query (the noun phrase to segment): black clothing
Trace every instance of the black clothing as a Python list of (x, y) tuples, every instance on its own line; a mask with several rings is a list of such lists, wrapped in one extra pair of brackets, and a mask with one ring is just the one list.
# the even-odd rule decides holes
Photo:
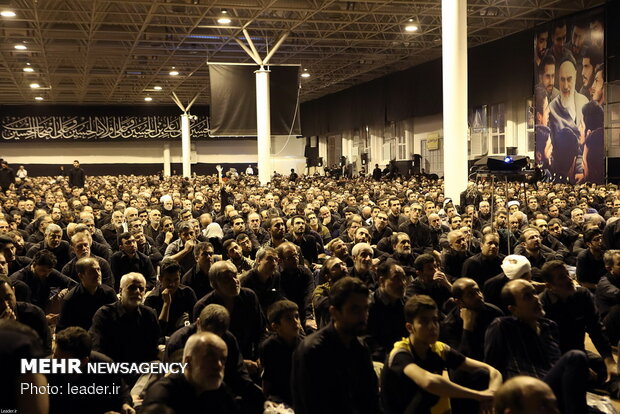
[[(192, 316), (193, 308), (197, 300), (194, 291), (190, 288), (180, 284), (172, 296), (172, 301), (170, 307), (168, 321), (160, 321), (160, 327), (163, 335), (168, 336), (191, 320)], [(153, 309), (159, 318), (164, 302), (162, 296), (162, 288), (159, 283), (144, 300), (145, 305)]]
[(28, 326), (36, 332), (40, 338), (45, 351), (51, 350), (51, 336), (47, 320), (43, 311), (38, 306), (25, 302), (17, 301), (14, 311), (18, 322)]
[(484, 357), (484, 339), (486, 330), (494, 319), (498, 317), (503, 316), (503, 312), (497, 307), (489, 303), (484, 303), (481, 309), (476, 310), (476, 317), (473, 331), (463, 330), (463, 321), (460, 315), (460, 307), (455, 307), (449, 312), (441, 323), (440, 336), (440, 340), (446, 343), (467, 357), (481, 361)]
[(266, 315), (269, 307), (270, 306), (277, 301), (284, 299), (282, 292), (280, 274), (277, 272), (271, 276), (264, 282), (261, 281), (257, 269), (253, 268), (241, 277), (241, 286), (252, 290), (258, 298), (263, 313)]
[(595, 292), (595, 301), (597, 310), (602, 319), (604, 318), (611, 309), (613, 307), (620, 304), (620, 276), (616, 276), (608, 273), (600, 279)]
[[(47, 374), (49, 385), (62, 387), (64, 393), (50, 394), (50, 414), (80, 414), (84, 413), (95, 414), (103, 414), (107, 412), (120, 412), (123, 404), (133, 405), (131, 396), (129, 392), (129, 388), (118, 374), (109, 373), (105, 375), (89, 373), (83, 367), (82, 374)], [(107, 392), (83, 394), (68, 394), (67, 385), (82, 387), (96, 386), (107, 387)], [(109, 357), (93, 350), (88, 358), (90, 363), (109, 363), (113, 362)]]
[[(240, 293), (235, 299), (232, 310), (228, 309), (230, 314), (230, 325), (229, 329), (238, 341), (244, 359), (255, 359), (258, 355), (258, 348), (260, 341), (264, 334), (266, 327), (266, 321), (260, 306), (257, 296), (252, 290), (245, 288), (241, 288)], [(224, 302), (217, 292), (213, 291), (198, 301), (194, 307), (194, 319), (198, 318), (201, 311), (208, 305), (213, 303), (225, 306)]]
[(318, 243), (315, 239), (315, 237), (309, 234), (305, 234), (298, 240), (291, 234), (285, 235), (285, 239), (299, 246), (304, 260), (310, 265), (314, 263), (318, 263), (318, 259), (319, 251)]
[(606, 250), (613, 249), (620, 249), (620, 221), (617, 220), (605, 226), (603, 233), (603, 242)]
[(482, 287), (482, 291), (486, 302), (490, 303), (496, 306), (506, 313), (508, 308), (503, 304), (501, 297), (501, 290), (510, 280), (503, 272), (487, 280)]
[(380, 240), (384, 238), (389, 238), (393, 233), (393, 229), (388, 226), (387, 226), (381, 231), (377, 230), (376, 225), (375, 227), (374, 225), (369, 227), (369, 233), (371, 238), (370, 243), (371, 245), (376, 246), (379, 242)]
[(409, 221), (402, 224), (398, 227), (398, 231), (401, 232), (407, 233), (410, 237), (412, 253), (417, 254), (432, 253), (433, 249), (433, 244), (432, 244), (430, 228), (419, 221), (415, 224)]
[(209, 281), (208, 274), (204, 274), (196, 264), (195, 266), (184, 274), (181, 280), (181, 283), (192, 288), (198, 300), (202, 298), (207, 294), (213, 291), (213, 287), (211, 286)]
[(384, 362), (386, 357), (396, 342), (404, 337), (409, 336), (405, 327), (404, 308), (405, 299), (401, 299), (389, 304), (387, 297), (381, 289), (377, 289), (371, 296), (371, 302), (369, 310), (367, 335), (365, 341), (369, 348), (374, 361)]
[(130, 312), (119, 302), (111, 304), (102, 306), (94, 315), (90, 331), (93, 341), (93, 350), (99, 351), (110, 357), (116, 362), (147, 362), (157, 359), (160, 331), (157, 317), (152, 309), (140, 304), (136, 310)]
[(153, 266), (149, 257), (137, 250), (134, 258), (130, 257), (122, 251), (118, 251), (111, 256), (110, 263), (110, 267), (115, 280), (115, 288), (118, 292), (121, 277), (127, 273), (136, 272), (142, 274), (146, 280), (146, 285), (147, 291), (153, 289), (156, 283), (156, 275)]
[(292, 407), (293, 401), (291, 391), (291, 378), (293, 353), (302, 340), (298, 337), (292, 345), (286, 342), (276, 334), (272, 334), (260, 345), (260, 360), (264, 370), (262, 376), (263, 382), (268, 384), (269, 391), (267, 396), (271, 399), (284, 402)]
[(435, 280), (432, 281), (428, 284), (423, 281), (417, 276), (406, 288), (406, 297), (409, 298), (414, 295), (426, 295), (431, 297), (435, 302), (440, 311), (441, 311), (446, 303), (451, 297), (451, 290), (446, 286)]
[(37, 277), (31, 269), (31, 265), (26, 267), (10, 276), (10, 282), (21, 281), (27, 284), (30, 290), (30, 300), (32, 304), (37, 306), (42, 309), (45, 310), (50, 298), (65, 288), (69, 289), (75, 286), (76, 282), (70, 278), (54, 269), (52, 269), (49, 275), (44, 279)]
[(600, 259), (596, 259), (592, 254), (589, 249), (583, 249), (577, 256), (576, 276), (578, 281), (581, 283), (586, 283), (597, 284), (602, 276), (603, 276), (607, 273), (602, 255)]
[(329, 325), (309, 336), (299, 345), (293, 356), (292, 379), (291, 383), (295, 414), (302, 414), (374, 414), (379, 413), (377, 376), (374, 371), (369, 351), (358, 338), (354, 338), (348, 347), (343, 344), (333, 324)]
[(41, 250), (45, 249), (53, 253), (57, 259), (57, 263), (55, 267), (56, 270), (61, 271), (66, 264), (71, 260), (73, 255), (72, 253), (70, 244), (66, 240), (61, 240), (60, 245), (55, 249), (53, 249), (48, 246), (46, 246), (44, 240), (38, 243), (29, 248), (26, 254), (26, 257), (33, 258), (36, 253)]
[(69, 183), (70, 187), (76, 187), (83, 188), (85, 183), (85, 173), (83, 169), (79, 167), (74, 166), (70, 171), (69, 169), (68, 175)]
[(303, 327), (307, 319), (313, 319), (312, 302), (312, 295), (315, 289), (312, 272), (306, 267), (300, 265), (294, 270), (281, 269), (280, 276), (280, 282), (281, 292), (283, 296), (297, 304), (299, 310), (300, 320)]
[[(109, 263), (104, 259), (91, 253), (90, 257), (96, 259), (100, 267), (102, 275), (102, 283), (112, 288), (114, 288), (121, 280), (115, 283), (115, 279), (112, 273)], [(65, 265), (62, 270), (62, 273), (79, 283), (79, 279), (76, 267), (75, 265), (78, 259), (75, 257)]]
[(604, 358), (612, 355), (609, 341), (604, 332), (603, 326), (596, 311), (592, 294), (586, 289), (582, 287), (577, 287), (575, 293), (565, 301), (547, 289), (539, 296), (545, 312), (545, 317), (557, 323), (559, 330), (559, 341), (562, 354), (572, 349), (585, 351), (584, 344), (586, 331), (587, 332), (600, 355)]
[(152, 404), (161, 404), (170, 408), (176, 413), (191, 414), (201, 414), (205, 413), (214, 414), (232, 414), (241, 413), (235, 404), (234, 399), (224, 384), (217, 390), (211, 391), (207, 391), (198, 395), (192, 385), (189, 384), (183, 374), (173, 374), (160, 379), (148, 388), (142, 406), (147, 407)]
[(4, 191), (8, 190), (11, 185), (16, 183), (15, 182), (15, 174), (13, 169), (9, 167), (5, 167), (7, 168), (0, 168), (0, 189)]
[(9, 268), (8, 275), (10, 276), (14, 274), (16, 272), (26, 267), (31, 263), (32, 259), (28, 257), (24, 256), (16, 256), (14, 261), (10, 262), (9, 263)]
[(441, 266), (444, 273), (448, 276), (449, 280), (453, 281), (461, 277), (462, 273), (463, 263), (472, 255), (466, 251), (462, 253), (458, 252), (450, 247), (448, 250), (444, 250), (441, 256)]
[(111, 287), (104, 285), (99, 286), (93, 295), (86, 291), (81, 283), (68, 292), (68, 294), (64, 297), (62, 307), (56, 327), (56, 332), (59, 332), (68, 327), (73, 326), (79, 326), (89, 331), (94, 316), (98, 309), (104, 305), (113, 303), (117, 301), (117, 297), (115, 292)]
[(497, 256), (485, 256), (481, 253), (479, 253), (469, 258), (464, 262), (462, 270), (462, 276), (470, 278), (476, 281), (481, 288), (486, 281), (502, 272), (501, 265), (505, 256), (501, 254)]

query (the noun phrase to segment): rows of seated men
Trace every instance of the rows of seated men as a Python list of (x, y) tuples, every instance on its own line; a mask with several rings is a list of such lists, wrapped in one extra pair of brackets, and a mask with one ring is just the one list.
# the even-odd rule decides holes
[[(180, 377), (143, 378), (133, 375), (105, 379), (86, 377), (79, 380), (122, 383), (116, 399), (88, 395), (86, 411), (65, 395), (50, 395), (50, 412), (132, 412), (136, 403), (145, 411), (164, 405), (179, 413), (204, 411), (204, 406), (219, 412), (262, 412), (266, 400), (285, 404), (300, 412), (434, 412), (451, 406), (455, 413), (490, 408), (501, 381), (521, 374), (540, 378), (552, 388), (562, 412), (585, 412), (585, 390), (603, 387), (618, 374), (611, 348), (620, 338), (620, 225), (620, 192), (613, 186), (539, 184), (537, 189), (515, 184), (498, 189), (486, 182), (470, 183), (458, 201), (443, 197), (441, 181), (420, 177), (382, 181), (302, 176), (293, 182), (279, 175), (263, 187), (252, 176), (219, 177), (201, 176), (190, 179), (129, 176), (89, 177), (84, 188), (69, 188), (62, 178), (28, 178), (0, 195), (0, 319), (21, 322), (40, 343), (40, 355), (118, 362), (189, 361), (194, 351), (210, 356)], [(585, 353), (584, 334), (588, 333), (598, 353)], [(215, 387), (200, 385), (210, 375)], [(440, 379), (444, 368), (450, 371), (450, 380)], [(66, 380), (49, 375), (49, 384)]]

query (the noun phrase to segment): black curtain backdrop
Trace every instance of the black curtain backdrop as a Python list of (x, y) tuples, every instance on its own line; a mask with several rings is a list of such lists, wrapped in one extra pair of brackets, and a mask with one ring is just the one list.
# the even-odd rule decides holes
[[(256, 136), (257, 132), (256, 119), (256, 80), (254, 72), (259, 68), (254, 65), (227, 65), (209, 64), (211, 95), (211, 136)], [(299, 66), (270, 66), (271, 134), (276, 135), (300, 134), (299, 114), (295, 115), (299, 78)], [(293, 118), (295, 122), (291, 129)]]

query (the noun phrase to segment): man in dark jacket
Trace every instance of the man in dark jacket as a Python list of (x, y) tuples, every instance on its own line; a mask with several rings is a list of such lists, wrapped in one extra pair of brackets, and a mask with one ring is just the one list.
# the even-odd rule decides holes
[(80, 166), (79, 160), (74, 160), (73, 164), (73, 168), (69, 171), (68, 175), (69, 181), (69, 185), (72, 187), (76, 187), (83, 188), (85, 183), (85, 174), (84, 170)]

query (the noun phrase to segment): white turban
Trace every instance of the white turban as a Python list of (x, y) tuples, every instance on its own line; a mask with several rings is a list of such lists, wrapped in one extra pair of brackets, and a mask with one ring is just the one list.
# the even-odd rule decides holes
[(506, 275), (510, 280), (514, 280), (519, 278), (525, 274), (531, 271), (531, 265), (529, 261), (526, 257), (519, 255), (510, 255), (505, 257), (502, 263), (501, 267)]

